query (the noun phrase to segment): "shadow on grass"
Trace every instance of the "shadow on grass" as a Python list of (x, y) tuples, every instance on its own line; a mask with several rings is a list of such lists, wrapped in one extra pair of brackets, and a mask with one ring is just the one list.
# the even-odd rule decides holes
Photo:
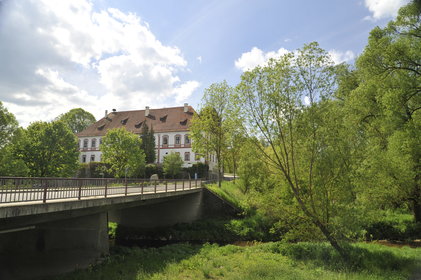
[(271, 252), (278, 253), (289, 257), (292, 259), (302, 261), (334, 271), (367, 271), (374, 274), (383, 274), (388, 271), (405, 271), (409, 273), (414, 270), (421, 260), (420, 250), (415, 251), (415, 249), (405, 248), (400, 252), (394, 249), (375, 244), (361, 244), (345, 245), (350, 257), (350, 262), (344, 262), (335, 249), (326, 243), (304, 243), (290, 244), (278, 242), (269, 245)]
[(100, 279), (115, 280), (119, 279), (130, 280), (134, 280), (147, 278), (156, 273), (162, 272), (170, 264), (179, 262), (192, 256), (198, 253), (202, 247), (201, 245), (193, 245), (185, 243), (186, 244), (175, 244), (157, 248), (142, 249), (135, 247), (131, 248), (127, 247), (114, 247), (110, 255), (100, 264), (91, 266), (87, 269), (77, 271), (53, 278), (50, 280), (85, 280)]

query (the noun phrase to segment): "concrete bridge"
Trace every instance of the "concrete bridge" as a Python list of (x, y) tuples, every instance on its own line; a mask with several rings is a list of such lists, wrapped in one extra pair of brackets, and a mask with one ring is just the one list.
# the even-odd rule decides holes
[(37, 279), (85, 267), (108, 254), (109, 247), (108, 232), (108, 222), (116, 222), (127, 227), (148, 228), (172, 225), (183, 222), (192, 222), (199, 219), (213, 216), (230, 215), (235, 214), (235, 209), (203, 187), (204, 183), (200, 180), (166, 180), (82, 179), (44, 178), (22, 178), (0, 177), (0, 279)]

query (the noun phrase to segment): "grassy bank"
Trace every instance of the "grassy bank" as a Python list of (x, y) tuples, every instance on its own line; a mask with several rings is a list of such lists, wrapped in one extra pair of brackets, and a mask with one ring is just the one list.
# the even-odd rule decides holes
[(421, 264), (421, 248), (413, 249), (408, 247), (398, 248), (392, 248), (376, 244), (366, 244), (360, 243), (352, 245), (349, 249), (353, 259), (353, 265), (344, 264), (333, 249), (327, 243), (307, 243), (289, 244), (277, 242), (244, 247), (231, 245), (223, 246), (205, 244), (205, 245), (176, 244), (158, 248), (141, 249), (137, 248), (119, 248), (100, 265), (94, 266), (86, 270), (79, 271), (54, 279), (61, 280), (105, 279), (125, 279), (129, 280), (140, 279), (244, 279), (407, 279), (414, 273), (414, 269)]

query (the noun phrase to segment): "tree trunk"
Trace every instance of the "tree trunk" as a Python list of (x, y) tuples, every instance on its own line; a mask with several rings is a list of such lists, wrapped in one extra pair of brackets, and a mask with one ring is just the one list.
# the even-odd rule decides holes
[(421, 223), (421, 187), (418, 185), (416, 185), (413, 192), (412, 205), (411, 204), (415, 222), (417, 223)]

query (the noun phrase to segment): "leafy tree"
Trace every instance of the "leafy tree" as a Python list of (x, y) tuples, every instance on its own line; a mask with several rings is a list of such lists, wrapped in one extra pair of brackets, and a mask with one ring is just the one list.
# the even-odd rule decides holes
[(6, 145), (11, 139), (12, 138), (14, 133), (18, 127), (18, 123), (13, 114), (9, 112), (8, 111), (3, 105), (1, 101), (0, 102), (0, 149)]
[(165, 175), (170, 176), (174, 178), (178, 175), (179, 175), (182, 169), (183, 161), (179, 154), (173, 152), (168, 155), (164, 157), (163, 168)]
[(346, 220), (346, 217), (352, 216), (353, 189), (349, 182), (349, 155), (352, 144), (343, 125), (343, 116), (341, 109), (331, 97), (336, 87), (335, 70), (328, 54), (315, 43), (311, 43), (294, 53), (286, 54), (278, 60), (271, 60), (266, 67), (258, 67), (242, 75), (241, 83), (237, 86), (238, 96), (238, 105), (242, 116), (246, 121), (245, 129), (248, 134), (262, 139), (264, 146), (257, 142), (255, 146), (259, 151), (261, 156), (281, 180), (281, 185), (286, 186), (296, 202), (299, 217), (304, 215), (323, 235), (345, 260), (349, 257), (340, 242), (343, 237), (343, 229), (351, 219)]
[(61, 120), (62, 121), (69, 126), (69, 127), (75, 134), (82, 131), (88, 127), (90, 125), (96, 122), (96, 120), (94, 116), (90, 113), (86, 111), (81, 108), (75, 108), (73, 109), (72, 109), (68, 112), (57, 117), (57, 120)]
[(19, 128), (14, 133), (13, 137), (7, 145), (0, 149), (0, 176), (16, 176), (23, 177), (29, 175), (29, 170), (24, 161), (16, 156), (16, 152), (15, 150), (16, 144), (19, 140), (23, 133), (23, 129)]
[(146, 158), (146, 163), (154, 163), (156, 158), (155, 147), (155, 140), (153, 128), (149, 129), (146, 123), (143, 123), (142, 127), (142, 131), (140, 136), (142, 140), (142, 144), (141, 147), (143, 150), (145, 154)]
[(190, 129), (191, 130), (192, 144), (193, 151), (209, 156), (209, 154), (215, 155), (217, 160), (218, 183), (220, 187), (223, 176), (223, 160), (229, 144), (228, 139), (228, 134), (231, 129), (230, 112), (232, 108), (231, 97), (233, 94), (233, 88), (228, 85), (226, 81), (213, 84), (208, 88), (205, 91), (202, 102), (203, 102), (203, 107), (199, 115), (194, 115), (192, 121)]
[(421, 86), (421, 3), (416, 0), (399, 10), (399, 15), (384, 28), (377, 27), (371, 32), (368, 43), (362, 55), (358, 58), (355, 70), (348, 81), (353, 80), (355, 89), (351, 90), (347, 102), (351, 120), (358, 124), (361, 133), (366, 139), (365, 157), (360, 166), (360, 189), (368, 204), (385, 207), (406, 205), (413, 211), (415, 220), (421, 223)]
[(79, 153), (77, 147), (77, 139), (67, 125), (60, 121), (54, 121), (52, 122), (35, 122), (29, 125), (27, 129), (23, 131), (23, 135), (19, 139), (15, 145), (15, 151), (17, 158), (24, 161), (29, 170), (30, 176), (43, 177), (67, 177), (75, 175), (78, 165), (78, 157)]
[(142, 140), (136, 135), (128, 131), (124, 128), (118, 128), (109, 130), (102, 140), (102, 143), (100, 148), (102, 152), (102, 159), (104, 163), (108, 164), (110, 172), (114, 174), (115, 177), (119, 177), (132, 176), (133, 174), (137, 174), (145, 168), (145, 154), (141, 148)]

